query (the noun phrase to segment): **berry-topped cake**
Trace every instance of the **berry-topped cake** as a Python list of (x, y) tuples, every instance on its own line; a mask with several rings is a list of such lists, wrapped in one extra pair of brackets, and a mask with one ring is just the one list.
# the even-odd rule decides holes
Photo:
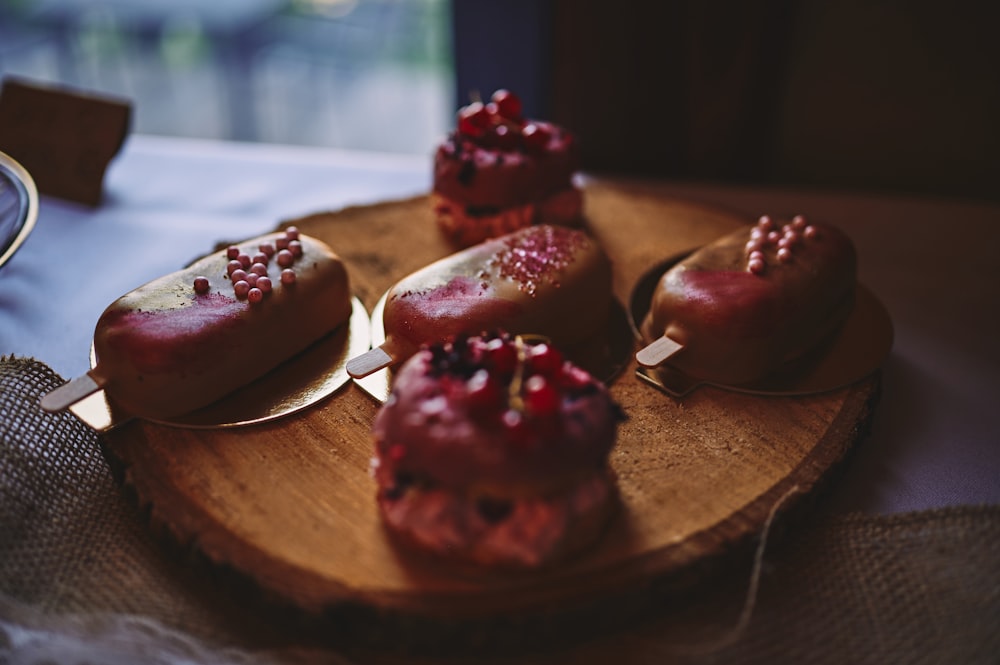
[(579, 222), (582, 211), (582, 194), (572, 181), (580, 163), (577, 140), (572, 133), (550, 122), (524, 118), (520, 99), (508, 90), (497, 90), (488, 103), (477, 101), (461, 108), (457, 115), (457, 126), (437, 149), (435, 156), (432, 204), (439, 226), (453, 244), (463, 247), (537, 223), (571, 225)]
[(537, 568), (580, 551), (598, 539), (617, 503), (617, 490), (607, 461), (624, 414), (601, 382), (566, 360), (558, 349), (545, 342), (530, 344), (520, 338), (502, 333), (459, 338), (423, 348), (399, 369), (390, 397), (377, 414), (373, 427), (374, 448), (373, 471), (378, 487), (377, 498), (383, 520), (390, 531), (415, 547), (457, 560), (510, 568)]

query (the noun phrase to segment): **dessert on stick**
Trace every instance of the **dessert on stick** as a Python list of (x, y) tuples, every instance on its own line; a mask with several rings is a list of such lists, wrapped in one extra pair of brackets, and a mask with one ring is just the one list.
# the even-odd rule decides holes
[(530, 345), (503, 332), (455, 339), (425, 347), (402, 366), (389, 399), (376, 415), (372, 431), (376, 450), (372, 464), (381, 516), (389, 531), (417, 548), (450, 558), (491, 566), (535, 568), (580, 551), (597, 540), (616, 504), (617, 491), (607, 460), (624, 415), (601, 382), (566, 360), (555, 346), (544, 343)]
[(102, 388), (110, 401), (133, 416), (162, 419), (181, 415), (208, 405), (260, 377), (349, 320), (352, 309), (348, 275), (342, 260), (320, 241), (302, 234), (293, 226), (283, 231), (264, 235), (208, 255), (184, 269), (149, 282), (116, 300), (101, 315), (94, 331), (95, 368), (43, 397), (41, 407), (52, 412), (64, 409)]
[(480, 243), (430, 264), (397, 282), (386, 295), (383, 317), (385, 343), (347, 362), (347, 372), (356, 379), (407, 360), (423, 345), (443, 342), (453, 336), (502, 329), (514, 334), (543, 336), (569, 352), (605, 332), (612, 302), (610, 261), (596, 240), (580, 229), (540, 224)]
[(764, 215), (753, 225), (739, 230), (701, 248), (667, 271), (659, 280), (641, 329), (645, 346), (635, 355), (640, 366), (657, 367), (665, 363), (693, 378), (726, 385), (738, 385), (756, 381), (816, 348), (842, 325), (852, 310), (857, 283), (856, 252), (851, 240), (835, 226), (810, 222), (801, 215), (783, 223)]
[(573, 225), (581, 221), (582, 195), (572, 180), (580, 165), (578, 144), (573, 133), (550, 122), (524, 118), (520, 99), (508, 90), (497, 90), (488, 103), (476, 101), (459, 109), (456, 128), (437, 148), (434, 159), (434, 176), (431, 199), (438, 225), (446, 237), (458, 247), (464, 247), (538, 223)]

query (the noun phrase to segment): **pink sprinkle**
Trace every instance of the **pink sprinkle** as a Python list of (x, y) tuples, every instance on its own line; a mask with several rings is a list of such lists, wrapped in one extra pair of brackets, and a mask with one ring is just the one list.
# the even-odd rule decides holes
[(540, 285), (547, 283), (559, 288), (559, 274), (576, 260), (578, 256), (588, 245), (588, 238), (579, 231), (560, 226), (536, 226), (531, 227), (504, 242), (504, 246), (487, 261), (491, 266), (495, 266), (500, 277), (517, 281), (519, 290), (533, 297)]
[(227, 265), (227, 273), (230, 277), (237, 270), (242, 269), (241, 263), (237, 260), (230, 260)]
[(806, 221), (805, 217), (801, 215), (798, 215), (793, 218), (791, 223), (793, 228), (800, 230), (804, 229), (806, 225)]
[(272, 292), (272, 283), (269, 277), (265, 276), (262, 276), (257, 279), (256, 283), (256, 287), (260, 290), (265, 294)]
[(778, 258), (781, 262), (786, 263), (790, 262), (792, 259), (792, 254), (791, 250), (786, 247), (783, 247), (778, 250), (777, 255)]
[(777, 231), (769, 231), (767, 238), (770, 243), (777, 243), (781, 237), (781, 233)]
[(194, 280), (193, 285), (195, 292), (199, 294), (203, 294), (208, 292), (209, 288), (209, 281), (206, 277), (202, 276), (197, 276)]
[(259, 280), (259, 276), (256, 272), (251, 272), (245, 276), (244, 280), (252, 287), (256, 286)]
[(250, 288), (247, 294), (248, 302), (255, 303), (259, 303), (263, 298), (263, 292), (258, 288)]
[(249, 292), (251, 288), (248, 282), (241, 280), (234, 283), (234, 291), (235, 295), (239, 298), (245, 298)]
[(295, 226), (289, 226), (285, 231), (285, 237), (289, 240), (298, 240), (300, 236), (299, 229)]
[(269, 257), (274, 255), (276, 251), (274, 244), (270, 243), (262, 243), (259, 247), (259, 251)]
[(278, 265), (284, 268), (290, 267), (294, 262), (295, 258), (292, 252), (288, 249), (282, 249), (277, 254), (277, 261)]
[(249, 268), (252, 262), (250, 256), (244, 253), (240, 253), (237, 259), (243, 268), (245, 269)]
[(239, 281), (246, 279), (247, 275), (246, 271), (241, 268), (236, 268), (230, 275), (231, 280), (234, 284)]
[(293, 285), (296, 281), (296, 275), (294, 271), (287, 268), (282, 270), (280, 278), (283, 285)]
[(787, 232), (778, 242), (778, 248), (790, 248), (796, 244), (799, 239), (798, 235), (794, 232)]
[(753, 240), (763, 240), (766, 236), (766, 232), (760, 228), (756, 227), (752, 227), (750, 234), (750, 238)]
[(235, 259), (239, 256), (240, 251), (238, 247), (234, 245), (230, 245), (226, 251), (226, 255), (228, 259)]
[(293, 240), (289, 242), (288, 250), (289, 249), (295, 257), (301, 257), (303, 252), (302, 244), (297, 240)]
[(817, 238), (820, 234), (816, 226), (809, 225), (804, 229), (803, 234), (806, 238), (811, 239)]
[(763, 260), (755, 259), (751, 259), (748, 263), (748, 270), (755, 275), (759, 275), (764, 273), (766, 266), (765, 262)]
[(283, 236), (276, 239), (275, 244), (277, 250), (287, 249), (289, 243), (289, 239)]
[(250, 268), (250, 272), (252, 272), (262, 276), (267, 274), (267, 265), (263, 263), (255, 262)]
[(748, 254), (756, 251), (760, 251), (763, 247), (762, 241), (759, 239), (752, 239), (745, 244), (745, 249)]
[(763, 262), (765, 259), (763, 252), (759, 250), (757, 250), (750, 253), (748, 258), (752, 261), (759, 261)]
[(253, 255), (252, 262), (267, 265), (269, 261), (269, 256), (262, 252)]
[(757, 222), (757, 226), (762, 230), (766, 232), (773, 230), (773, 225), (772, 221), (770, 217), (766, 215), (762, 215)]

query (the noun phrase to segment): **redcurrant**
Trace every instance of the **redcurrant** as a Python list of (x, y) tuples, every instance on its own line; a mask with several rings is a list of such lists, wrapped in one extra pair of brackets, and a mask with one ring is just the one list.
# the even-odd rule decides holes
[(473, 411), (481, 413), (496, 408), (501, 399), (501, 391), (497, 381), (490, 374), (487, 369), (479, 369), (466, 381), (466, 390), (469, 406)]
[(480, 102), (474, 102), (461, 108), (457, 115), (459, 132), (472, 137), (478, 137), (483, 135), (492, 122), (489, 113), (484, 105)]
[(508, 375), (513, 373), (517, 365), (518, 360), (516, 347), (502, 338), (494, 338), (487, 343), (487, 357), (490, 364), (495, 372), (500, 375)]
[(529, 356), (530, 366), (534, 372), (548, 376), (555, 376), (557, 372), (561, 369), (564, 361), (562, 353), (556, 348), (546, 343), (540, 343), (531, 347)]
[(542, 375), (536, 374), (528, 378), (524, 385), (523, 394), (525, 407), (533, 416), (544, 417), (549, 417), (557, 412), (560, 404), (560, 396), (557, 388)]
[(543, 126), (533, 123), (528, 123), (522, 130), (522, 139), (526, 149), (530, 152), (541, 153), (547, 148), (551, 136), (551, 132)]
[(503, 118), (514, 121), (520, 120), (522, 113), (522, 103), (517, 95), (505, 89), (499, 89), (492, 94), (491, 101), (495, 106), (497, 115)]

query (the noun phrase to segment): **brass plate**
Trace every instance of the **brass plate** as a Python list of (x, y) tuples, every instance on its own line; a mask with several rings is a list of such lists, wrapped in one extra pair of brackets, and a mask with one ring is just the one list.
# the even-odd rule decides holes
[(38, 193), (34, 180), (24, 167), (5, 153), (0, 152), (0, 266), (4, 265), (22, 245), (36, 224), (39, 206)]
[[(264, 376), (209, 406), (169, 420), (151, 420), (160, 424), (177, 427), (215, 429), (257, 424), (284, 417), (311, 406), (329, 396), (348, 383), (349, 378), (345, 367), (347, 360), (368, 350), (371, 337), (370, 322), (366, 309), (359, 299), (352, 298), (352, 313), (348, 322)], [(110, 405), (102, 390), (69, 408), (73, 413), (85, 423), (99, 432), (107, 431), (129, 420), (132, 416)], [(95, 366), (95, 354), (91, 349), (91, 367)]]
[[(711, 386), (751, 394), (792, 396), (814, 394), (842, 388), (868, 376), (879, 368), (891, 350), (894, 334), (891, 318), (883, 305), (869, 289), (859, 283), (854, 308), (842, 327), (830, 340), (805, 357), (792, 362), (760, 380), (747, 384), (731, 385), (699, 380), (670, 367), (668, 363), (656, 369), (638, 367), (635, 374), (642, 381), (674, 397), (682, 397), (701, 386)], [(642, 345), (641, 324), (649, 309), (652, 296), (661, 276), (671, 267), (685, 258), (685, 254), (666, 260), (645, 273), (634, 288), (630, 298), (629, 319), (633, 335)]]
[[(613, 300), (608, 323), (607, 342), (599, 353), (583, 358), (569, 358), (575, 363), (607, 384), (613, 382), (628, 364), (635, 349), (635, 343), (625, 310), (617, 300)], [(385, 402), (390, 392), (392, 380), (392, 368), (386, 368), (354, 381), (362, 390), (381, 403)], [(383, 323), (383, 314), (388, 292), (386, 292), (374, 306), (371, 317), (371, 349), (380, 346), (385, 340), (385, 333)]]

